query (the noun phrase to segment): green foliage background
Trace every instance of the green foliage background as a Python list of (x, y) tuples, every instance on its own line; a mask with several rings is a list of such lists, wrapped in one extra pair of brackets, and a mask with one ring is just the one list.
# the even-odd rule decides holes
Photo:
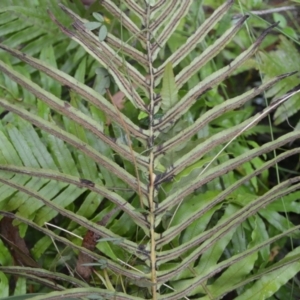
[[(129, 269), (120, 264), (120, 260), (146, 274), (150, 272), (150, 265), (144, 262), (144, 255), (136, 255), (134, 245), (147, 245), (149, 237), (145, 234), (144, 211), (140, 206), (140, 197), (134, 189), (136, 172), (135, 164), (120, 155), (98, 136), (69, 115), (57, 111), (6, 75), (0, 73), (0, 97), (42, 120), (57, 133), (60, 127), (73, 142), (72, 147), (32, 121), (33, 125), (12, 113), (6, 114), (6, 108), (0, 108), (0, 150), (1, 165), (13, 165), (17, 174), (1, 171), (1, 177), (14, 182), (19, 192), (3, 183), (0, 189), (0, 210), (4, 213), (14, 212), (20, 234), (30, 246), (30, 255), (41, 267), (35, 271), (11, 267), (14, 261), (7, 247), (2, 241), (0, 255), (0, 294), (2, 298), (30, 293), (49, 293), (55, 288), (50, 279), (54, 272), (59, 280), (57, 296), (67, 295), (77, 288), (73, 295), (77, 297), (80, 290), (95, 295), (102, 289), (101, 297), (109, 299), (124, 296), (125, 300), (151, 298), (151, 284), (147, 277), (131, 282), (122, 272)], [(207, 248), (196, 263), (178, 273), (166, 283), (179, 291), (191, 285), (194, 279), (216, 268), (218, 263), (240, 255), (241, 259), (218, 275), (211, 275), (189, 294), (190, 299), (215, 299), (233, 290), (235, 299), (250, 299), (257, 295), (262, 299), (286, 299), (300, 295), (297, 275), (299, 271), (299, 234), (294, 220), (299, 213), (299, 192), (291, 186), (290, 191), (233, 228), (225, 228), (224, 235), (212, 242), (208, 237)], [(222, 222), (259, 198), (285, 190), (283, 179), (293, 179), (298, 175), (298, 165), (288, 172), (275, 165), (274, 170), (266, 168), (257, 177), (251, 174), (265, 166), (267, 159), (276, 161), (289, 156), (299, 157), (297, 145), (288, 153), (289, 147), (280, 143), (276, 153), (263, 153), (204, 184), (161, 217), (157, 233), (167, 239), (174, 228), (181, 228), (195, 212), (203, 209), (205, 213), (185, 227), (183, 231), (161, 247), (160, 252), (173, 254), (172, 250), (215, 228), (221, 231)], [(52, 0), (23, 1), (21, 6), (19, 0), (2, 0), (0, 8), (0, 40), (3, 45), (16, 49), (74, 77), (75, 81), (87, 85), (100, 94), (105, 94), (105, 87), (110, 83), (109, 89), (115, 97), (119, 91), (119, 85), (86, 50), (67, 37), (49, 17), (48, 9), (63, 26), (69, 29), (74, 21)], [(233, 73), (231, 78), (205, 93), (170, 130), (163, 130), (157, 138), (159, 145), (169, 141), (215, 107), (253, 87), (262, 77), (265, 84), (276, 76), (298, 70), (299, 54), (294, 40), (298, 37), (298, 23), (288, 24), (293, 15), (282, 15), (287, 23), (274, 34), (268, 35), (261, 45), (259, 53)], [(269, 22), (278, 21), (278, 14), (262, 18), (252, 15), (226, 48), (205, 64), (176, 91), (175, 76), (231, 28), (233, 16), (247, 11), (270, 8), (271, 4), (261, 1), (235, 1), (234, 6), (204, 39), (177, 66), (167, 65), (164, 69), (164, 81), (156, 86), (156, 93), (161, 92), (164, 102), (159, 113), (165, 114), (176, 104), (177, 96), (181, 99), (201, 81), (229, 63), (252, 44)], [(296, 139), (299, 126), (297, 119), (287, 130), (275, 126), (300, 113), (299, 95), (295, 95), (276, 110), (272, 120), (252, 127), (235, 139), (222, 151), (224, 144), (220, 144), (161, 184), (157, 197), (158, 204), (178, 193), (196, 178), (205, 178), (202, 172), (209, 163), (209, 175), (231, 161), (261, 148), (260, 137), (267, 137), (268, 142), (290, 130), (291, 142)], [(128, 141), (128, 133), (101, 109), (87, 103), (84, 97), (36, 68), (1, 50), (0, 60), (27, 79), (38, 84), (41, 89), (70, 103), (77, 118), (84, 114), (95, 129), (112, 138), (126, 154), (129, 143), (137, 158), (148, 154), (147, 145), (137, 138)], [(156, 167), (159, 175), (163, 174), (193, 149), (213, 136), (237, 126), (254, 115), (256, 109), (251, 100), (238, 109), (228, 111), (207, 123), (192, 138), (161, 156)], [(218, 8), (225, 1), (193, 1), (189, 13), (181, 21), (160, 52), (154, 66), (158, 68), (188, 39), (210, 14), (209, 8)], [(97, 12), (105, 16), (105, 24), (110, 34), (140, 51), (144, 47), (128, 29), (121, 27), (126, 20), (118, 19), (97, 2), (87, 9), (77, 0), (72, 2), (64, 0), (63, 4), (86, 21), (95, 21), (92, 13)], [(112, 237), (97, 244), (97, 249), (92, 252), (97, 273), (89, 283), (73, 277), (81, 242), (75, 235), (82, 237), (92, 227)], [(144, 101), (148, 101), (146, 92), (131, 79), (125, 66), (126, 60), (143, 74), (147, 71), (120, 47), (114, 50), (122, 58), (124, 66), (118, 69)], [(147, 117), (124, 97), (120, 110), (123, 116), (145, 130), (150, 126)], [(270, 88), (264, 95), (270, 99), (283, 95), (298, 84), (299, 78), (292, 75)], [(161, 264), (159, 271), (164, 275), (183, 262), (197, 249), (197, 245)], [(227, 189), (249, 175), (249, 180), (225, 197), (223, 201), (207, 209), (209, 205)], [(127, 202), (125, 213), (113, 212), (104, 228), (95, 226), (118, 204), (124, 207)], [(116, 172), (130, 175), (125, 182), (108, 167), (98, 162), (99, 154), (112, 162)], [(112, 193), (105, 196), (86, 185), (82, 186), (79, 178), (83, 178)], [(142, 191), (149, 182), (148, 171), (142, 168), (137, 171)], [(141, 29), (143, 23), (130, 9), (127, 16)], [(9, 282), (15, 273), (23, 275), (15, 279), (15, 289), (9, 289)], [(172, 290), (162, 284), (161, 298)], [(89, 147), (96, 153), (93, 160), (84, 150)], [(44, 227), (45, 222), (55, 223), (58, 228)], [(54, 180), (59, 172), (64, 174), (64, 180)], [(274, 238), (273, 242), (262, 247), (258, 245)], [(102, 253), (110, 264), (107, 269)], [(32, 299), (47, 298), (42, 294)], [(115, 62), (112, 55), (110, 62), (112, 67)], [(273, 184), (270, 179), (271, 175), (276, 178)], [(257, 251), (249, 253), (252, 246)], [(119, 8), (126, 8), (123, 2)], [(272, 50), (265, 50), (276, 44)], [(65, 233), (62, 228), (74, 234)]]

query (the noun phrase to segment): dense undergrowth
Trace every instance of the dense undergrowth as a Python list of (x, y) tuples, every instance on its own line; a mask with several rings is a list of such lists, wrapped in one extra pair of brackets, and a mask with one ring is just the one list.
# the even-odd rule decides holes
[(79, 1), (24, 1), (21, 7), (18, 0), (2, 0), (0, 7), (0, 188), (0, 299), (20, 295), (22, 299), (92, 298), (97, 299), (221, 299), (298, 299), (300, 290), (297, 274), (299, 270), (299, 142), (299, 55), (297, 9), (292, 2), (280, 12), (272, 1), (131, 1), (104, 1), (85, 6)]

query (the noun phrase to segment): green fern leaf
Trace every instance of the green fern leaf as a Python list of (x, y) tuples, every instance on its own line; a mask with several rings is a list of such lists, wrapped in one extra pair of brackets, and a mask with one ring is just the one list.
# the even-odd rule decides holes
[(161, 108), (164, 112), (170, 109), (173, 105), (177, 103), (178, 97), (178, 89), (177, 89), (171, 61), (170, 62), (166, 64), (163, 75), (163, 80), (161, 92), (161, 99), (162, 97), (161, 104)]

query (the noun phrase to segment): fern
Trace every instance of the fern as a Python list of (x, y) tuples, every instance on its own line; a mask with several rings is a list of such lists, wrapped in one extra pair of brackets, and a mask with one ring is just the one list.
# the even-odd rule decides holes
[[(192, 56), (198, 45), (228, 12), (234, 1), (226, 1), (173, 52), (168, 54), (167, 43), (188, 13), (193, 1), (139, 1), (127, 0), (119, 7), (109, 0), (103, 0), (102, 4), (108, 15), (112, 15), (123, 26), (124, 34), (132, 36), (127, 43), (111, 32), (103, 39), (89, 29), (88, 21), (66, 6), (60, 4), (61, 12), (50, 9), (50, 17), (63, 34), (80, 45), (97, 62), (98, 72), (104, 80), (109, 73), (124, 98), (124, 108), (120, 111), (106, 79), (101, 88), (103, 95), (85, 83), (87, 58), (83, 58), (73, 76), (59, 69), (54, 61), (37, 58), (2, 43), (0, 48), (45, 76), (39, 80), (11, 65), (12, 59), (0, 61), (0, 69), (11, 86), (15, 88), (15, 99), (0, 97), (0, 106), (9, 113), (2, 121), (0, 134), (1, 142), (0, 162), (1, 214), (19, 226), (20, 234), (40, 232), (42, 240), (35, 239), (31, 256), (44, 264), (39, 268), (1, 266), (0, 270), (6, 274), (17, 274), (49, 286), (46, 294), (32, 299), (47, 299), (62, 297), (101, 297), (107, 299), (179, 299), (193, 297), (200, 299), (218, 299), (232, 291), (238, 292), (236, 299), (248, 299), (250, 295), (263, 300), (270, 296), (300, 271), (298, 247), (281, 260), (258, 268), (271, 254), (270, 246), (285, 241), (289, 237), (299, 237), (299, 228), (280, 215), (275, 208), (281, 198), (288, 197), (291, 208), (298, 199), (292, 195), (300, 188), (299, 175), (284, 181), (260, 194), (259, 178), (266, 178), (266, 172), (279, 162), (300, 152), (298, 147), (266, 160), (266, 155), (298, 138), (300, 132), (294, 131), (261, 146), (238, 138), (249, 129), (254, 130), (257, 123), (300, 90), (293, 87), (262, 112), (256, 115), (235, 112), (256, 96), (273, 87), (295, 73), (289, 73), (268, 79), (260, 86), (223, 102), (216, 96), (213, 104), (208, 101), (220, 84), (255, 54), (265, 37), (275, 26), (266, 29), (258, 39), (228, 65), (211, 73), (200, 81), (194, 80), (202, 69), (227, 46), (248, 18), (244, 15), (199, 55)], [(83, 280), (73, 278), (72, 267), (62, 263), (68, 255), (78, 257), (75, 274)], [(51, 263), (42, 255), (46, 250), (57, 263), (58, 272), (51, 271)], [(62, 12), (72, 21), (72, 30), (58, 18)], [(14, 101), (23, 96), (18, 86), (32, 94), (24, 101)], [(63, 228), (84, 238), (82, 242), (75, 236), (64, 233)], [(61, 228), (43, 226), (57, 220)], [(85, 281), (90, 280), (93, 269), (96, 275), (90, 287)], [(68, 267), (70, 275), (63, 274), (64, 265)], [(52, 242), (59, 256), (54, 258)], [(204, 109), (201, 102), (211, 106)], [(57, 49), (52, 47), (49, 53), (54, 53)], [(266, 230), (271, 225), (277, 230)], [(272, 224), (276, 217), (279, 223)], [(68, 101), (64, 94), (69, 93)]]

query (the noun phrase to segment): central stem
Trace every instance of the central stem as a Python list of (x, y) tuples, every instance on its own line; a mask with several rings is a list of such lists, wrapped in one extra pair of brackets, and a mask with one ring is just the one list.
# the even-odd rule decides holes
[(153, 67), (152, 56), (151, 33), (149, 29), (150, 27), (150, 13), (151, 11), (150, 6), (148, 3), (145, 22), (146, 28), (146, 38), (147, 52), (149, 72), (149, 93), (150, 97), (149, 114), (149, 137), (148, 141), (149, 157), (149, 185), (148, 198), (149, 212), (150, 234), (150, 257), (151, 261), (150, 264), (151, 270), (152, 292), (152, 299), (155, 300), (157, 299), (157, 275), (156, 252), (155, 227), (155, 174), (154, 165), (155, 159), (153, 151), (154, 145), (154, 122), (155, 104), (154, 81)]

